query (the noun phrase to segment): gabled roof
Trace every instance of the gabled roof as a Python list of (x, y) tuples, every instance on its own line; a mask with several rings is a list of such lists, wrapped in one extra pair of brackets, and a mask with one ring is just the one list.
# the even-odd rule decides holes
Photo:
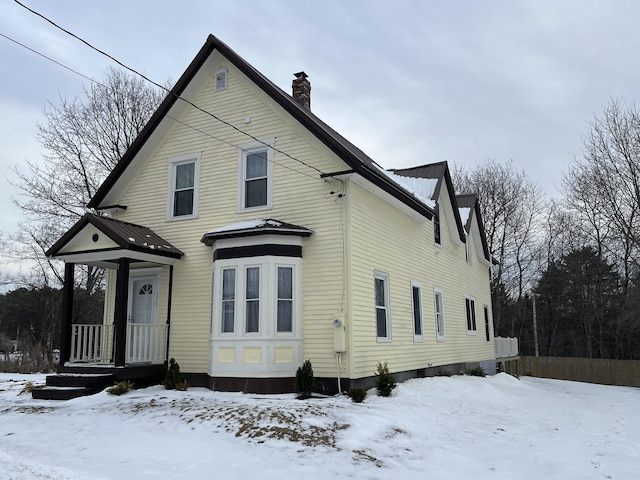
[(220, 239), (272, 234), (275, 235), (290, 235), (302, 237), (308, 237), (312, 235), (313, 231), (305, 227), (272, 219), (257, 219), (240, 222), (216, 228), (204, 234), (201, 241), (210, 247), (215, 241)]
[(97, 191), (88, 204), (89, 208), (106, 208), (101, 203), (161, 123), (211, 54), (216, 50), (227, 59), (295, 119), (345, 162), (352, 170), (426, 217), (430, 219), (434, 213), (433, 209), (404, 189), (382, 172), (375, 162), (362, 151), (334, 130), (273, 83), (243, 59), (224, 43), (213, 35), (209, 35), (206, 42), (139, 135)]
[(466, 241), (465, 233), (459, 213), (458, 206), (452, 180), (449, 171), (447, 161), (401, 169), (390, 169), (394, 174), (406, 177), (434, 179), (438, 182), (433, 190), (432, 199), (437, 204), (443, 185), (445, 185), (447, 194), (449, 198), (454, 211), (454, 217), (459, 235), (462, 242)]
[(108, 237), (119, 249), (177, 259), (182, 257), (183, 253), (154, 232), (150, 228), (93, 214), (87, 213), (73, 226), (46, 252), (47, 257), (63, 255), (62, 250), (79, 233), (87, 226), (91, 225)]
[(478, 196), (475, 194), (456, 195), (457, 204), (460, 209), (470, 209), (464, 226), (466, 232), (470, 235), (472, 223), (474, 213), (475, 213), (477, 222), (479, 228), (483, 251), (486, 260), (491, 262), (491, 258), (486, 240), (486, 236), (480, 210)]

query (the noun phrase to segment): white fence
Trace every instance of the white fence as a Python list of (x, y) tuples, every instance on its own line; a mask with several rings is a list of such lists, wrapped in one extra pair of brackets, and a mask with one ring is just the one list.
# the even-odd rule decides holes
[[(70, 363), (82, 363), (109, 364), (113, 363), (113, 352), (114, 330), (113, 325), (85, 324), (72, 324)], [(127, 336), (126, 363), (163, 363), (166, 359), (167, 325), (143, 324), (128, 323), (127, 328)]]
[(495, 337), (494, 340), (496, 359), (518, 356), (518, 339), (511, 337), (508, 338), (504, 337)]

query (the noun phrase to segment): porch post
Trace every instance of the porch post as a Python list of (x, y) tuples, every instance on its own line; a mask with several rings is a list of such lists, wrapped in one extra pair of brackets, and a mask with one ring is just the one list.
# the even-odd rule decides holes
[(73, 303), (74, 285), (74, 273), (75, 263), (65, 263), (65, 271), (62, 301), (62, 313), (60, 337), (60, 359), (58, 369), (59, 371), (70, 359), (72, 324)]
[(115, 344), (114, 363), (115, 366), (124, 366), (126, 358), (126, 335), (127, 321), (128, 291), (130, 259), (118, 259), (118, 266), (116, 285), (116, 295), (114, 313), (114, 326), (115, 330), (114, 339)]

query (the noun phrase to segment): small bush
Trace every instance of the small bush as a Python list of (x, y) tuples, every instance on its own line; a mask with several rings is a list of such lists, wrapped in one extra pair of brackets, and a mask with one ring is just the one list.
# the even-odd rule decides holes
[(486, 375), (484, 369), (480, 366), (477, 367), (471, 368), (465, 370), (465, 374), (468, 375), (472, 376), (485, 377)]
[(311, 361), (307, 359), (302, 366), (297, 369), (295, 380), (295, 389), (298, 399), (306, 399), (311, 397), (311, 396), (315, 382)]
[(43, 385), (36, 385), (34, 384), (30, 381), (28, 381), (18, 395), (21, 395), (25, 393), (29, 394), (30, 393), (34, 390), (43, 388)]
[[(186, 390), (188, 387), (188, 383), (185, 379), (183, 375), (181, 374), (179, 365), (174, 358), (170, 358), (170, 362), (165, 379), (163, 383), (165, 389), (171, 389)], [(179, 385), (182, 388), (178, 388)]]
[(365, 399), (367, 395), (367, 393), (365, 389), (361, 387), (354, 387), (349, 389), (348, 394), (348, 395), (354, 403), (362, 403)]
[(134, 389), (134, 383), (127, 381), (121, 381), (114, 384), (114, 386), (107, 388), (107, 392), (112, 395), (122, 395)]
[(391, 396), (392, 391), (396, 386), (396, 382), (394, 376), (390, 372), (386, 361), (383, 365), (380, 361), (379, 361), (377, 365), (376, 380), (376, 388), (378, 395), (383, 397), (387, 397)]

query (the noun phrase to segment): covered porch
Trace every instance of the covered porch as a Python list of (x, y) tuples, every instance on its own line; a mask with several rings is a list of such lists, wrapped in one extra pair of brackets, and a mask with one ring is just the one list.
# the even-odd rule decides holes
[[(182, 257), (182, 252), (156, 234), (149, 228), (87, 213), (48, 251), (46, 255), (65, 261), (65, 272), (63, 296), (59, 374), (74, 375), (111, 375), (115, 381), (130, 380), (145, 383), (163, 377), (166, 370), (171, 318), (171, 305), (174, 263)], [(74, 323), (73, 312), (76, 265), (90, 265), (108, 269), (107, 293), (105, 300), (105, 313), (101, 323), (89, 324)]]

